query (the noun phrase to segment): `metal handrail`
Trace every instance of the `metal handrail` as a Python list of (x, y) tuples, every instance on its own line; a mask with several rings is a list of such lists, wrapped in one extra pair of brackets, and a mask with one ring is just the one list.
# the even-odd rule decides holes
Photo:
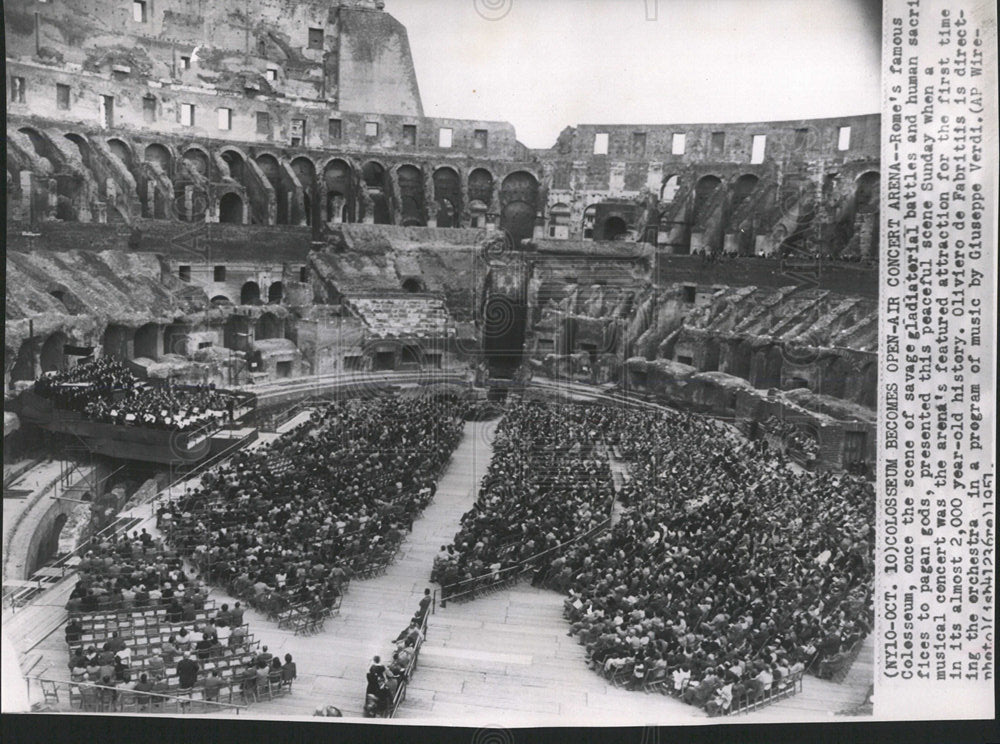
[(393, 718), (398, 708), (405, 700), (407, 687), (409, 680), (416, 668), (420, 650), (426, 637), (429, 617), (434, 611), (434, 606), (436, 602), (436, 589), (431, 604), (424, 614), (420, 626), (421, 638), (414, 646), (413, 656), (408, 663), (406, 670), (399, 677), (399, 683), (387, 712), (387, 718)]

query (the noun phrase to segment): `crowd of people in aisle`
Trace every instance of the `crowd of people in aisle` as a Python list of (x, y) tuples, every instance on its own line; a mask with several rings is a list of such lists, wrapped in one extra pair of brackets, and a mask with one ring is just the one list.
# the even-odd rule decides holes
[(228, 463), (203, 476), (201, 485), (162, 507), (159, 516), (169, 540), (210, 582), (227, 588), (233, 595), (269, 611), (308, 603), (330, 608), (340, 595), (344, 583), (368, 567), (388, 564), (417, 516), (435, 495), (437, 477), (448, 461), (462, 433), (461, 406), (450, 397), (390, 397), (368, 400), (335, 401), (269, 446), (235, 455)]
[(435, 561), (431, 577), (445, 588), (444, 598), (475, 589), (475, 584), (491, 583), (525, 560), (586, 532), (608, 520), (613, 493), (613, 482), (603, 441), (583, 408), (559, 408), (537, 401), (513, 402), (496, 428), (491, 461), (474, 507), (462, 517), (461, 526), (451, 545), (443, 546)]
[(214, 389), (214, 384), (192, 385), (152, 384), (138, 380), (124, 362), (108, 357), (102, 357), (95, 360), (80, 363), (66, 371), (43, 375), (34, 384), (34, 392), (41, 397), (51, 400), (57, 408), (80, 413), (89, 420), (103, 423), (180, 431), (192, 431), (211, 423), (220, 424), (233, 419), (238, 402), (232, 394)]
[[(629, 476), (616, 496), (626, 508), (614, 527), (569, 544), (538, 567), (545, 584), (570, 593), (565, 606), (571, 631), (587, 649), (590, 664), (598, 672), (635, 688), (655, 683), (715, 715), (779, 690), (804, 670), (831, 677), (850, 661), (852, 648), (872, 630), (873, 612), (874, 491), (871, 482), (857, 476), (804, 473), (789, 467), (759, 442), (749, 442), (723, 424), (689, 414), (593, 405), (575, 406), (516, 402), (510, 406), (499, 431), (514, 432), (525, 447), (554, 444), (570, 458), (602, 441), (628, 465)], [(436, 569), (439, 580), (448, 581), (447, 566), (462, 566), (459, 576), (488, 574), (498, 546), (522, 528), (524, 540), (511, 559), (522, 559), (581, 531), (579, 503), (547, 511), (528, 496), (530, 480), (517, 481), (517, 471), (509, 472), (513, 445), (498, 436), (496, 471), (516, 487), (496, 497), (488, 485)], [(597, 507), (611, 499), (613, 486), (605, 471), (576, 468), (585, 502)], [(527, 547), (539, 512), (553, 518), (542, 526), (552, 537)]]

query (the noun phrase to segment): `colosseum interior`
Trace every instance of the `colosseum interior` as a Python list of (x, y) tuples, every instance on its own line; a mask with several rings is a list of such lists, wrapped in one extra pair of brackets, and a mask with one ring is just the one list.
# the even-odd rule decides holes
[[(756, 427), (778, 415), (812, 431), (818, 444), (814, 468), (838, 472), (871, 465), (875, 449), (880, 115), (765, 122), (567, 126), (549, 149), (527, 148), (508, 122), (425, 117), (406, 30), (377, 0), (9, 0), (4, 4), (8, 84), (6, 182), (5, 451), (15, 460), (40, 444), (20, 397), (40, 375), (72, 366), (85, 353), (122, 360), (140, 377), (258, 392), (262, 410), (354, 373), (440, 375), (478, 385), (550, 382), (612, 390)], [(61, 519), (53, 512), (26, 557), (4, 554), (5, 578), (24, 579), (56, 552)], [(132, 471), (120, 481), (113, 466), (99, 459), (108, 511), (119, 507), (151, 472)]]

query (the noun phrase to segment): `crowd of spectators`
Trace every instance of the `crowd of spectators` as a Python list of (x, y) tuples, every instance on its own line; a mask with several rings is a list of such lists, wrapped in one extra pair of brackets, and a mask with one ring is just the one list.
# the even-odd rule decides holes
[(203, 581), (198, 580), (186, 573), (181, 556), (159, 537), (155, 537), (144, 528), (129, 535), (110, 532), (93, 538), (76, 568), (79, 579), (70, 595), (67, 609), (71, 612), (94, 612), (101, 608), (130, 610), (134, 608), (189, 603), (195, 609), (203, 608), (208, 592)]
[[(133, 690), (137, 693), (168, 693), (166, 669), (176, 667), (181, 692), (197, 685), (205, 687), (205, 700), (218, 700), (218, 688), (223, 685), (218, 673), (203, 674), (201, 664), (222, 654), (224, 648), (242, 649), (247, 639), (243, 624), (243, 608), (238, 601), (231, 610), (227, 603), (218, 610), (206, 610), (208, 590), (204, 582), (188, 574), (179, 555), (159, 538), (154, 537), (144, 528), (130, 536), (109, 534), (93, 539), (77, 567), (79, 578), (66, 605), (72, 616), (65, 629), (66, 640), (71, 649), (70, 668), (71, 682), (86, 682), (99, 685), (100, 709), (111, 709), (121, 690)], [(127, 611), (141, 609), (165, 609), (164, 618), (176, 630), (135, 668), (131, 647), (116, 631), (99, 647), (82, 645), (84, 628), (78, 618), (102, 611)], [(139, 699), (140, 705), (149, 703), (149, 695)], [(82, 693), (94, 692), (91, 688), (83, 688)]]
[(762, 423), (763, 428), (781, 441), (786, 451), (797, 452), (808, 460), (814, 460), (819, 452), (819, 444), (814, 434), (808, 432), (798, 425), (790, 421), (782, 419), (776, 416), (771, 416)]
[(331, 606), (340, 594), (342, 584), (367, 565), (390, 560), (420, 511), (431, 501), (436, 489), (436, 480), (458, 442), (463, 428), (459, 403), (448, 397), (386, 397), (373, 400), (337, 401), (314, 413), (311, 419), (264, 448), (238, 453), (226, 464), (203, 476), (201, 485), (161, 508), (159, 516), (170, 541), (213, 583), (227, 587), (232, 594), (259, 606)]
[(847, 475), (801, 473), (785, 466), (758, 445), (738, 438), (721, 424), (686, 414), (618, 410), (617, 431), (609, 434), (629, 464), (631, 476), (622, 496), (631, 506), (612, 530), (571, 549), (553, 567), (553, 584), (571, 592), (567, 607), (572, 631), (587, 647), (592, 666), (609, 676), (622, 673), (641, 683), (650, 676), (669, 675), (673, 690), (687, 701), (718, 715), (770, 692), (804, 669), (833, 675), (835, 662), (847, 662), (847, 652), (871, 630), (873, 618), (874, 491), (869, 481)]
[(44, 375), (35, 382), (34, 393), (53, 402), (57, 408), (81, 413), (89, 420), (118, 425), (130, 425), (178, 431), (191, 431), (213, 422), (220, 423), (233, 418), (237, 400), (230, 394), (216, 390), (214, 384), (188, 386), (154, 385), (138, 380), (123, 362), (103, 357), (96, 360), (81, 363), (66, 371)]
[[(814, 474), (794, 470), (759, 443), (745, 440), (724, 424), (687, 414), (615, 407), (513, 404), (499, 430), (514, 435), (515, 443), (498, 437), (495, 474), (515, 485), (511, 492), (485, 491), (436, 571), (447, 582), (446, 566), (461, 566), (460, 577), (488, 571), (497, 547), (523, 527), (524, 547), (532, 537), (534, 544), (513, 554), (519, 558), (580, 532), (580, 502), (548, 508), (520, 495), (531, 488), (532, 477), (522, 479), (515, 462), (531, 448), (555, 442), (570, 458), (602, 440), (628, 465), (629, 475), (617, 497), (627, 507), (616, 524), (546, 557), (545, 583), (569, 593), (565, 608), (573, 634), (586, 646), (591, 666), (600, 673), (636, 687), (656, 678), (684, 700), (716, 715), (776, 690), (805, 669), (830, 677), (849, 661), (851, 648), (871, 630), (873, 619), (874, 492), (870, 481), (850, 475)], [(604, 470), (575, 467), (593, 511), (610, 497), (612, 485)], [(552, 517), (541, 527), (551, 539), (537, 540), (536, 514)]]
[(474, 507), (462, 517), (460, 529), (450, 546), (443, 546), (435, 561), (432, 578), (455, 592), (464, 590), (464, 583), (488, 573), (498, 578), (504, 570), (591, 529), (608, 518), (613, 494), (613, 482), (604, 446), (593, 415), (584, 407), (557, 407), (538, 401), (512, 402), (496, 430), (491, 461)]

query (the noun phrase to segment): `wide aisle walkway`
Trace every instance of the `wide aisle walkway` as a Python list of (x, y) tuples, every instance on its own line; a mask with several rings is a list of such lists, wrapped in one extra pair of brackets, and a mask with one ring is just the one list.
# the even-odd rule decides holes
[[(434, 499), (415, 522), (394, 563), (383, 576), (368, 580), (354, 580), (343, 600), (340, 615), (327, 621), (324, 632), (311, 636), (297, 636), (252, 611), (245, 613), (252, 631), (276, 656), (292, 653), (297, 665), (299, 678), (291, 695), (252, 706), (246, 715), (268, 717), (279, 715), (310, 715), (318, 706), (331, 704), (340, 708), (347, 717), (361, 716), (364, 699), (365, 675), (373, 655), (380, 654), (385, 658), (392, 649), (392, 640), (408, 624), (426, 587), (433, 587), (429, 579), (434, 557), (442, 545), (450, 543), (458, 527), (461, 516), (471, 508), (492, 453), (491, 440), (497, 421), (487, 422), (466, 422), (463, 436), (438, 484)], [(430, 619), (429, 637), (433, 640), (441, 614)], [(212, 592), (218, 602), (227, 601), (219, 592)], [(421, 677), (422, 669), (414, 676)]]

